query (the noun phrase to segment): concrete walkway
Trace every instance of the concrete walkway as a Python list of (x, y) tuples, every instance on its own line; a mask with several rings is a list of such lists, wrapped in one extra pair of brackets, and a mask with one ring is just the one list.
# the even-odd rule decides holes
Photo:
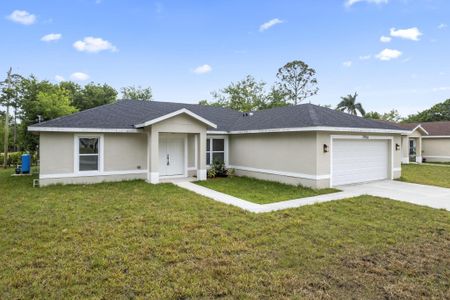
[(188, 190), (222, 203), (233, 205), (250, 212), (257, 213), (269, 212), (319, 203), (356, 197), (362, 195), (369, 195), (388, 198), (420, 205), (424, 205), (434, 208), (450, 210), (450, 189), (393, 181), (389, 180), (362, 184), (344, 186), (338, 187), (342, 192), (297, 199), (266, 204), (258, 204), (251, 202), (223, 193), (209, 189), (187, 181), (174, 181), (173, 184)]

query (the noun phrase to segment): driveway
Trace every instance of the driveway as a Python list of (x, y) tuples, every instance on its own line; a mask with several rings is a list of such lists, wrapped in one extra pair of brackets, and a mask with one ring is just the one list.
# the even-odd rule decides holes
[(337, 188), (347, 192), (358, 194), (364, 194), (388, 198), (395, 200), (407, 202), (419, 205), (429, 206), (433, 208), (450, 210), (450, 189), (446, 188), (423, 185), (391, 180), (384, 181), (380, 181), (368, 183), (343, 186), (337, 187)]

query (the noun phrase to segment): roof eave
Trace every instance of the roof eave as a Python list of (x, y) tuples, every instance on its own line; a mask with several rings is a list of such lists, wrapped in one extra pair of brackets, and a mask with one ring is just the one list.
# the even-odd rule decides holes
[(182, 114), (186, 114), (195, 119), (207, 125), (212, 128), (217, 128), (217, 125), (185, 108), (178, 110), (154, 119), (152, 119), (142, 123), (134, 125), (135, 128), (141, 128), (152, 125)]

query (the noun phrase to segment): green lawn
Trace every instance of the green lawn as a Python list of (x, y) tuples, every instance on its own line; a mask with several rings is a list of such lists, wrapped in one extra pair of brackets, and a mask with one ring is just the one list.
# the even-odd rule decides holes
[(421, 184), (432, 185), (443, 187), (450, 188), (450, 167), (440, 166), (423, 165), (415, 164), (406, 164), (402, 166), (402, 176), (399, 180), (403, 181)]
[(204, 198), (170, 184), (152, 185), (139, 181), (81, 186), (56, 186), (44, 188), (32, 188), (30, 177), (9, 177), (10, 171), (0, 171), (0, 299), (61, 299), (70, 298), (111, 299), (144, 298), (148, 299), (227, 298), (326, 298), (330, 299), (405, 298), (444, 298), (449, 296), (450, 260), (450, 212), (367, 196), (263, 214), (254, 214)]
[(206, 181), (195, 182), (199, 185), (221, 192), (249, 201), (256, 203), (263, 204), (313, 196), (340, 191), (335, 189), (322, 189), (318, 190), (297, 186), (288, 185), (275, 182), (256, 179), (245, 177), (235, 177), (209, 179)]

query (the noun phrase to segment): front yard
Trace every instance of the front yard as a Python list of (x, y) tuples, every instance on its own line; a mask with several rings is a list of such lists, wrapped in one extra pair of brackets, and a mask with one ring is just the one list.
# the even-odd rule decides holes
[(295, 186), (269, 181), (260, 180), (247, 177), (237, 177), (233, 177), (209, 179), (206, 181), (195, 182), (199, 185), (246, 200), (252, 202), (260, 204), (264, 204), (300, 198), (310, 197), (340, 191), (336, 189), (313, 189), (299, 186)]
[(431, 165), (405, 164), (402, 167), (402, 177), (399, 179), (402, 181), (420, 184), (439, 186), (441, 187), (450, 188), (450, 166), (437, 165), (435, 166)]
[(45, 298), (157, 298), (306, 298), (448, 298), (450, 270), (450, 216), (448, 212), (367, 196), (265, 214), (254, 214), (204, 198), (170, 184), (152, 185), (139, 181), (81, 186), (56, 186), (38, 189), (31, 187), (32, 178), (9, 177), (10, 171), (0, 171), (0, 294), (2, 299)]

